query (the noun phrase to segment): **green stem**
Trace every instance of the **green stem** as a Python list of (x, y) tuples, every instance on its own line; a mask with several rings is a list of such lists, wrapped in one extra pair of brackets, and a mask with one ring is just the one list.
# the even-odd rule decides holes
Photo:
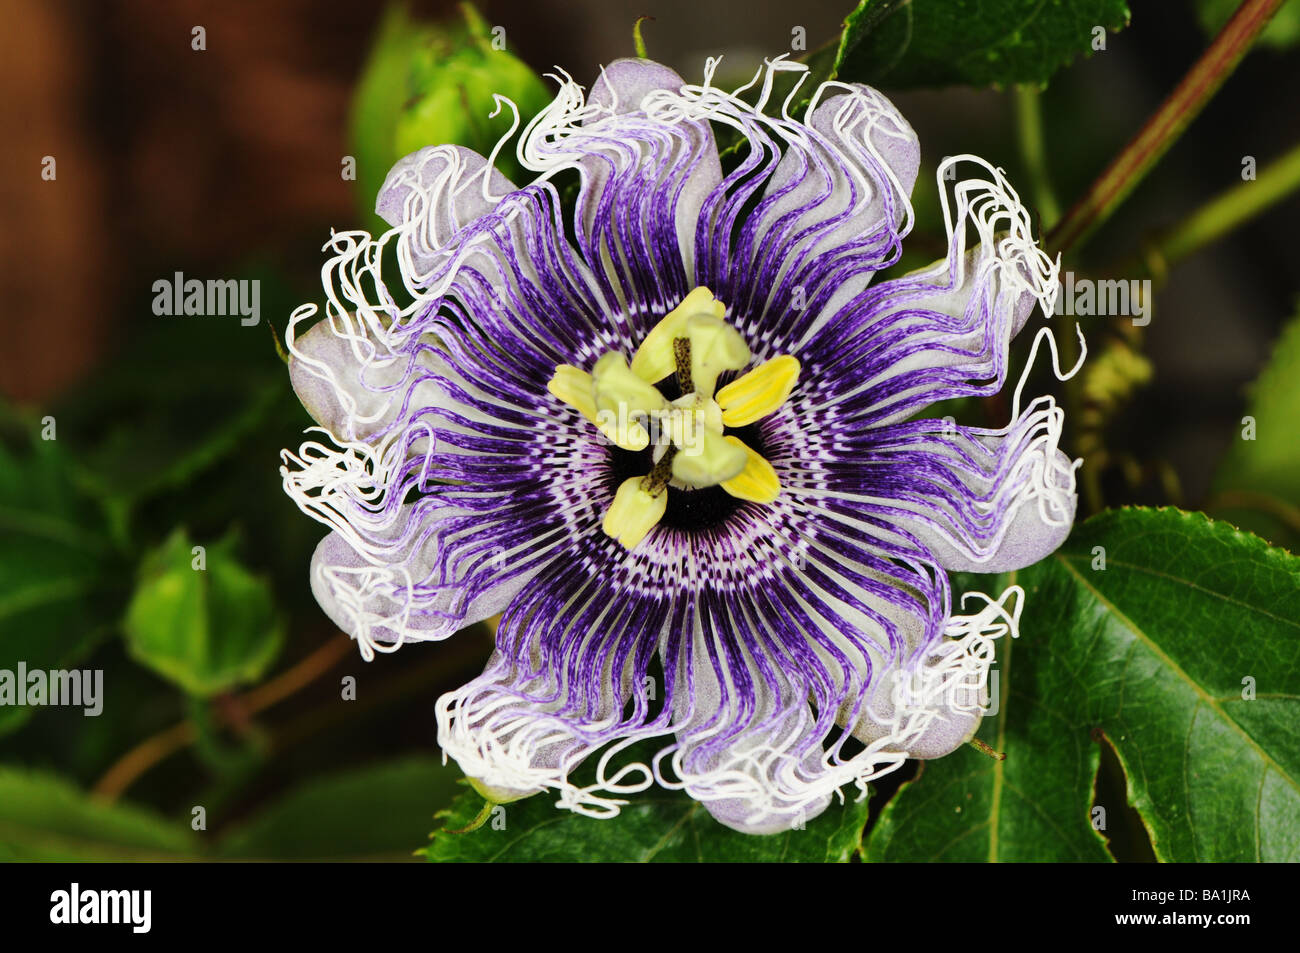
[(1043, 229), (1050, 228), (1060, 218), (1060, 208), (1050, 183), (1044, 141), (1040, 92), (1036, 86), (1018, 85), (1015, 93), (1019, 147), (1029, 175), (1031, 187)]
[(1145, 250), (1145, 268), (1156, 277), (1162, 277), (1168, 267), (1215, 241), (1300, 188), (1300, 144), (1259, 172), (1257, 179), (1243, 181), (1224, 192), (1164, 232)]
[(634, 46), (637, 58), (648, 59), (648, 55), (647, 48), (642, 35), (642, 22), (648, 20), (654, 21), (654, 17), (644, 15), (637, 17), (634, 23), (633, 34)]
[(1047, 245), (1051, 251), (1064, 251), (1078, 244), (1111, 215), (1189, 125), (1232, 72), (1284, 0), (1244, 0), (1205, 52), (1151, 117), (1047, 237)]
[(210, 700), (193, 696), (186, 696), (190, 719), (196, 728), (195, 752), (203, 762), (221, 776), (239, 776), (260, 759), (255, 736), (251, 735), (243, 746), (228, 745), (222, 740)]
[(444, 830), (444, 833), (451, 834), (464, 834), (469, 833), (482, 827), (490, 817), (493, 810), (497, 805), (492, 801), (485, 799), (484, 805), (477, 814), (464, 828)]

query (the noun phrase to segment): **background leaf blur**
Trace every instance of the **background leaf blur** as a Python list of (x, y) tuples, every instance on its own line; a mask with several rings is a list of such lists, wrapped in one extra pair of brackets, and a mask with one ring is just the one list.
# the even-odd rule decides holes
[(1296, 421), (1300, 419), (1300, 315), (1286, 325), (1261, 376), (1250, 388), (1249, 402), (1242, 420), (1242, 433), (1252, 439), (1235, 440), (1216, 472), (1214, 509), (1236, 524), (1252, 530), (1275, 543), (1295, 550), (1300, 540), (1300, 440), (1294, 437)]
[[(22, 433), (11, 450), (0, 442), (0, 531), (5, 542), (0, 547), (0, 666), (0, 670), (15, 672), (21, 660), (31, 669), (55, 669), (76, 666), (112, 633), (115, 614), (114, 578), (128, 571), (129, 565), (114, 545), (103, 513), (89, 497), (76, 486), (77, 466), (56, 441), (41, 440), (36, 434), (42, 427), (39, 422), (14, 420), (12, 424)], [(32, 708), (7, 704), (0, 707), (0, 734), (15, 729), (31, 715)]]

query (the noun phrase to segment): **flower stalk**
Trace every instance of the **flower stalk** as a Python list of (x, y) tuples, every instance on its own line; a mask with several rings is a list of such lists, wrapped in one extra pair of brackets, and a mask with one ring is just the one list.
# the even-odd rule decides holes
[(1053, 252), (1066, 251), (1080, 244), (1113, 213), (1202, 110), (1232, 72), (1281, 4), (1282, 0), (1245, 0), (1197, 62), (1133, 138), (1047, 236), (1046, 245)]
[(1017, 129), (1020, 150), (1030, 179), (1030, 187), (1042, 226), (1049, 229), (1060, 217), (1060, 206), (1051, 185), (1048, 169), (1044, 139), (1040, 90), (1036, 87), (1025, 85), (1016, 86), (1015, 94)]

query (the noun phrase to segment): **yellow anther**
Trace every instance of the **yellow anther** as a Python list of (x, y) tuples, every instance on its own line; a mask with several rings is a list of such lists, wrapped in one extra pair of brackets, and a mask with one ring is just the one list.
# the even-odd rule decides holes
[(593, 369), (593, 388), (597, 427), (611, 440), (624, 450), (638, 451), (649, 445), (649, 433), (640, 421), (669, 407), (668, 401), (657, 389), (631, 372), (624, 356), (618, 352), (608, 352), (600, 358)]
[(674, 339), (685, 336), (686, 319), (698, 314), (706, 315), (721, 319), (725, 314), (725, 305), (715, 299), (706, 287), (697, 287), (692, 291), (649, 332), (636, 352), (631, 363), (631, 370), (640, 378), (651, 383), (657, 382), (675, 372)]
[(766, 361), (724, 387), (716, 396), (716, 401), (723, 411), (722, 419), (725, 426), (738, 427), (753, 423), (776, 411), (788, 398), (799, 377), (800, 363), (796, 358), (786, 355)]
[(743, 450), (747, 457), (745, 468), (739, 475), (721, 483), (722, 488), (733, 497), (759, 503), (772, 503), (779, 495), (781, 487), (775, 469), (767, 460), (734, 436), (727, 436), (723, 439), (728, 443)]
[(646, 428), (631, 416), (611, 410), (602, 410), (597, 413), (596, 426), (613, 444), (625, 450), (636, 452), (644, 449), (650, 444), (650, 435)]
[(675, 479), (689, 486), (699, 488), (717, 485), (740, 475), (747, 465), (747, 456), (743, 446), (734, 446), (719, 434), (698, 426), (685, 446), (680, 446), (672, 461), (672, 471)]
[[(655, 441), (650, 472), (621, 482), (602, 524), (604, 533), (633, 550), (665, 515), (669, 493), (719, 486), (738, 499), (768, 504), (777, 499), (782, 488), (773, 465), (724, 429), (748, 425), (776, 411), (787, 400), (801, 373), (797, 358), (782, 355), (756, 367), (714, 395), (719, 374), (748, 366), (752, 355), (740, 332), (723, 320), (726, 310), (707, 288), (698, 287), (656, 325), (641, 344), (630, 363), (619, 351), (604, 353), (589, 373), (570, 365), (558, 365), (547, 387), (551, 394), (580, 412), (621, 449), (640, 452)], [(679, 397), (670, 403), (655, 384), (675, 374)]]
[(667, 493), (661, 490), (656, 496), (641, 488), (642, 477), (632, 477), (620, 484), (614, 500), (606, 514), (602, 526), (603, 531), (628, 549), (634, 548), (664, 516), (667, 504)]
[(548, 391), (564, 403), (574, 408), (592, 423), (596, 422), (597, 409), (594, 394), (594, 380), (590, 374), (574, 366), (562, 364), (556, 367), (555, 373), (548, 383)]

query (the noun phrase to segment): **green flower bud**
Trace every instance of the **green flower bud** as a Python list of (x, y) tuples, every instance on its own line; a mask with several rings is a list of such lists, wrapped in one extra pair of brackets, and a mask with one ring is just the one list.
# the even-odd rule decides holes
[(128, 606), (123, 626), (131, 656), (194, 696), (207, 697), (260, 678), (278, 654), (283, 641), (283, 627), (275, 611), (272, 593), (267, 583), (251, 574), (235, 559), (235, 540), (232, 535), (210, 546), (193, 546), (183, 529), (179, 529), (143, 560), (137, 587)]
[[(388, 8), (355, 95), (352, 110), (352, 135), (361, 205), (368, 218), (372, 216), (375, 197), (389, 169), (398, 159), (427, 145), (460, 144), (488, 156), (500, 137), (509, 130), (512, 117), (505, 108), (493, 119), (488, 116), (496, 110), (495, 93), (513, 100), (525, 122), (551, 100), (545, 85), (532, 69), (508, 52), (503, 28), (489, 26), (471, 4), (461, 4), (464, 23), (422, 23), (412, 20), (401, 3)], [(512, 154), (498, 156), (498, 168), (517, 184), (521, 184), (522, 172)]]

